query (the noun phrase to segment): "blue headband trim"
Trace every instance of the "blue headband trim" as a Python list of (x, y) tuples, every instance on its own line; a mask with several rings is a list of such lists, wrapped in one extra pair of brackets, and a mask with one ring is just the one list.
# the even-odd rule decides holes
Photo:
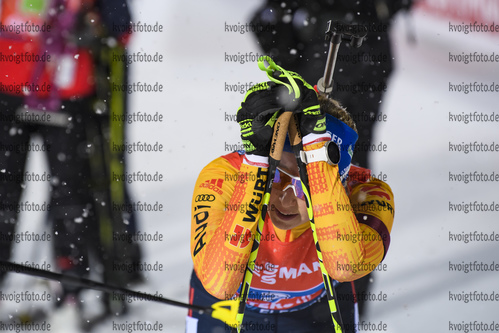
[[(338, 164), (339, 171), (342, 182), (348, 174), (356, 141), (358, 140), (358, 134), (345, 123), (331, 115), (326, 114), (326, 132), (331, 135), (331, 141), (335, 142), (340, 147), (340, 160)], [(284, 147), (284, 151), (293, 153), (288, 135), (287, 135)]]

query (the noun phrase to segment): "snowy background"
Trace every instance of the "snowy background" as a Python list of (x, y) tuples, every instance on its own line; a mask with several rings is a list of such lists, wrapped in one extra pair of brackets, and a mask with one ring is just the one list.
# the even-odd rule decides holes
[[(449, 262), (456, 264), (467, 262), (499, 263), (499, 242), (450, 242), (448, 234), (475, 231), (487, 233), (498, 232), (498, 212), (449, 212), (449, 203), (476, 201), (487, 203), (499, 202), (496, 182), (476, 183), (449, 182), (449, 173), (499, 171), (499, 153), (449, 152), (449, 143), (474, 142), (499, 143), (498, 123), (465, 123), (449, 122), (449, 113), (473, 112), (498, 113), (499, 93), (465, 93), (449, 92), (449, 83), (474, 82), (499, 83), (499, 63), (477, 64), (449, 63), (448, 52), (499, 52), (499, 34), (472, 33), (449, 33), (449, 19), (432, 16), (420, 10), (415, 10), (410, 21), (399, 15), (392, 29), (396, 68), (383, 101), (382, 112), (387, 114), (387, 121), (377, 125), (374, 141), (386, 143), (389, 150), (372, 155), (373, 171), (385, 173), (396, 198), (396, 212), (390, 249), (385, 260), (387, 271), (375, 273), (372, 293), (386, 293), (387, 302), (370, 302), (365, 320), (377, 324), (382, 320), (390, 333), (449, 332), (449, 322), (456, 324), (475, 321), (499, 323), (499, 301), (477, 302), (449, 301), (449, 293), (478, 292), (499, 293), (498, 272), (449, 272)], [(163, 271), (147, 273), (145, 283), (135, 288), (183, 302), (188, 302), (188, 284), (192, 267), (189, 248), (191, 194), (198, 173), (205, 164), (228, 151), (225, 144), (240, 144), (237, 122), (224, 121), (225, 113), (234, 115), (244, 95), (236, 92), (224, 92), (224, 83), (263, 82), (266, 78), (253, 62), (244, 64), (225, 62), (224, 55), (259, 51), (252, 35), (224, 32), (224, 24), (246, 23), (261, 1), (164, 1), (142, 0), (133, 2), (133, 21), (164, 25), (164, 33), (138, 33), (132, 37), (130, 52), (162, 53), (166, 60), (162, 63), (136, 63), (131, 69), (131, 82), (161, 83), (165, 88), (162, 94), (132, 93), (130, 112), (159, 112), (164, 115), (163, 123), (135, 123), (129, 126), (129, 142), (161, 142), (166, 148), (163, 153), (134, 153), (129, 156), (128, 171), (161, 172), (166, 180), (159, 183), (135, 183), (131, 185), (133, 201), (160, 202), (166, 208), (161, 212), (139, 214), (140, 231), (164, 234), (163, 242), (143, 243), (144, 261), (151, 263), (158, 261), (164, 265)], [(162, 323), (165, 332), (183, 332), (186, 310), (156, 303), (132, 302), (130, 315), (117, 322), (145, 321)], [(22, 243), (17, 246), (14, 261), (50, 262), (49, 246), (39, 243)], [(72, 318), (75, 307), (67, 306), (54, 315), (52, 332), (80, 332)], [(5, 290), (27, 290), (46, 287), (34, 279), (18, 275), (10, 275)], [(48, 200), (46, 183), (29, 183), (25, 195), (26, 200), (41, 202)], [(20, 230), (42, 231), (43, 214), (22, 214)], [(2, 317), (31, 305), (0, 302), (0, 313)], [(46, 163), (42, 154), (34, 154), (29, 161), (29, 169), (43, 172)], [(410, 44), (407, 37), (409, 22), (413, 25), (418, 43)], [(113, 329), (110, 319), (96, 328), (94, 332), (108, 332)], [(96, 303), (94, 294), (87, 293), (88, 308)]]

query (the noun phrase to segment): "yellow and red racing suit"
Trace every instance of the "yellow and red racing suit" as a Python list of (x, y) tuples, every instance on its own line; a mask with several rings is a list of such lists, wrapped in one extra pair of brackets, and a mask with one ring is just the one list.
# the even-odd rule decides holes
[[(203, 168), (196, 182), (192, 200), (191, 221), (191, 252), (195, 273), (209, 293), (219, 299), (228, 299), (236, 295), (242, 281), (253, 243), (263, 198), (267, 169), (242, 163), (244, 156), (243, 152), (234, 152), (216, 159)], [(339, 282), (352, 281), (366, 275), (375, 269), (385, 256), (389, 246), (394, 214), (394, 199), (390, 187), (384, 182), (372, 177), (369, 170), (351, 166), (347, 186), (343, 186), (338, 175), (338, 167), (319, 161), (307, 165), (316, 228), (325, 266), (330, 276)], [(256, 261), (247, 306), (262, 312), (274, 310), (279, 311), (297, 310), (312, 304), (325, 292), (311, 228), (307, 223), (290, 230), (281, 230), (275, 227), (267, 214)], [(317, 149), (319, 143), (304, 149)]]

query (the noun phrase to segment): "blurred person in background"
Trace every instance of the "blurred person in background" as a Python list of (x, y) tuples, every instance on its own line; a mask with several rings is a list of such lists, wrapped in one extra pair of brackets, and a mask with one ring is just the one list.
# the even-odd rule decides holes
[[(47, 209), (53, 232), (51, 243), (55, 257), (56, 268), (63, 273), (85, 277), (96, 270), (89, 260), (89, 254), (93, 250), (100, 265), (104, 266), (103, 280), (124, 286), (128, 283), (140, 280), (140, 276), (110, 271), (112, 262), (140, 261), (140, 250), (136, 242), (113, 242), (112, 233), (132, 233), (136, 230), (134, 213), (124, 211), (116, 212), (112, 210), (112, 202), (124, 203), (130, 201), (124, 184), (118, 189), (110, 182), (111, 162), (124, 168), (123, 152), (111, 153), (108, 140), (111, 135), (124, 139), (124, 122), (112, 125), (109, 118), (112, 112), (126, 113), (126, 95), (115, 95), (111, 88), (112, 52), (122, 52), (130, 37), (126, 27), (132, 22), (126, 0), (14, 0), (1, 2), (1, 21), (4, 28), (0, 34), (0, 115), (0, 234), (0, 260), (11, 259), (13, 242), (9, 237), (15, 233), (20, 211), (29, 210), (20, 202), (25, 182), (26, 162), (33, 145), (29, 140), (38, 135), (42, 142), (38, 150), (46, 152), (50, 173), (50, 202)], [(66, 299), (78, 298), (79, 288), (64, 284), (57, 305), (63, 304)], [(126, 83), (127, 65), (122, 61), (121, 71), (122, 83)], [(113, 98), (122, 99), (119, 110), (113, 110), (111, 104)], [(4, 281), (5, 273), (0, 273), (0, 281)]]

